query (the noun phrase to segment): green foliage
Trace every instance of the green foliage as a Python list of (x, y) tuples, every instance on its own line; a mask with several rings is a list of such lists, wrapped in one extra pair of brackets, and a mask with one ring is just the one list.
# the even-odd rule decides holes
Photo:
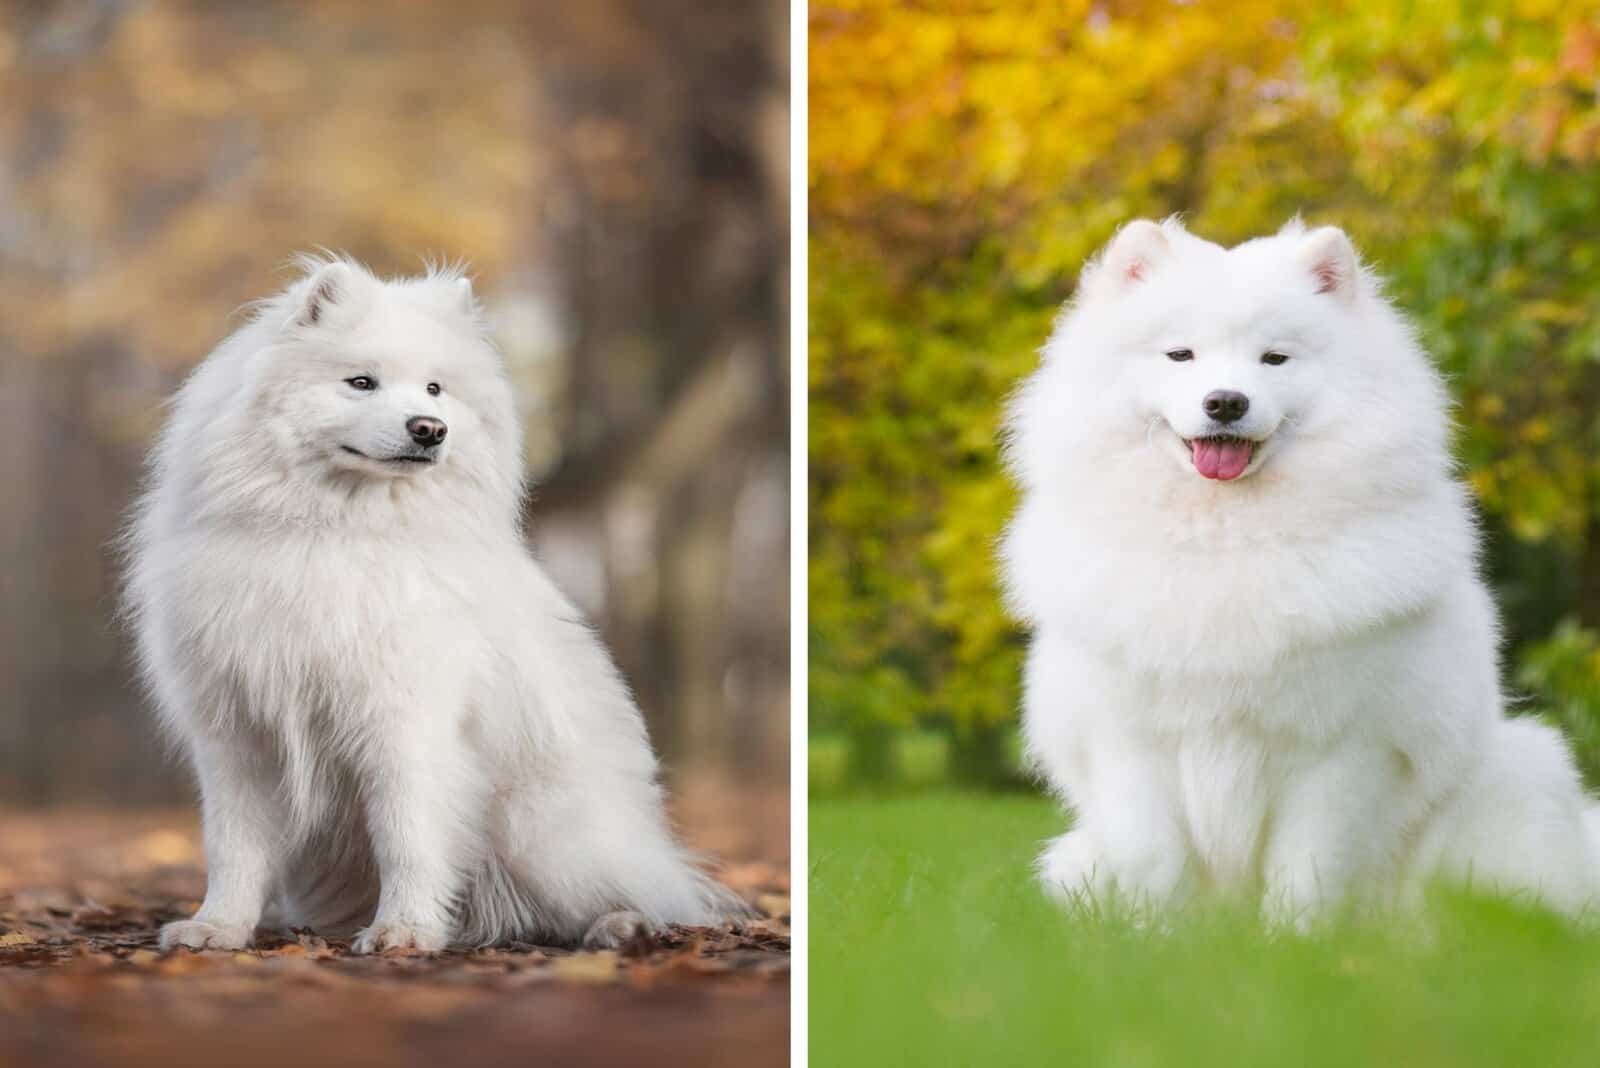
[(953, 287), (889, 287), (866, 265), (858, 268), (847, 251), (820, 244), (814, 248), (810, 329), (812, 510), (810, 587), (813, 690), (819, 727), (869, 720), (900, 725), (941, 717), (963, 724), (986, 725), (1009, 720), (1011, 709), (994, 701), (996, 690), (1010, 687), (1019, 667), (1019, 645), (1000, 607), (991, 564), (999, 517), (1011, 509), (1011, 488), (998, 476), (999, 399), (1029, 367), (1032, 348), (1046, 332), (1053, 306), (980, 281)]
[(1426, 922), (1344, 922), (1308, 937), (1267, 934), (1252, 914), (1192, 911), (1168, 927), (1141, 927), (1116, 917), (1075, 918), (1054, 907), (1032, 883), (1030, 865), (1040, 840), (1064, 829), (1052, 802), (1035, 798), (944, 795), (884, 801), (821, 801), (811, 806), (810, 1050), (813, 1063), (842, 1067), (894, 1064), (943, 1065), (1337, 1066), (1394, 1064), (1430, 1068), (1518, 1065), (1577, 1066), (1595, 1063), (1600, 937), (1539, 911), (1487, 899), (1436, 894)]
[(1517, 680), (1535, 699), (1537, 708), (1571, 738), (1587, 782), (1592, 786), (1600, 783), (1600, 634), (1566, 619), (1548, 639), (1530, 646), (1523, 658)]
[[(1492, 530), (1491, 572), (1509, 599), (1513, 661), (1563, 614), (1600, 627), (1600, 247), (1593, 220), (1600, 217), (1600, 3), (1312, 3), (1285, 17), (1281, 5), (1259, 3), (996, 5), (960, 0), (931, 5), (845, 0), (811, 6), (811, 626), (813, 722), (826, 729), (935, 722), (984, 731), (1015, 716), (1020, 643), (997, 600), (992, 549), (1013, 503), (995, 444), (1005, 396), (1030, 369), (1082, 261), (1126, 219), (1183, 211), (1196, 231), (1225, 243), (1274, 229), (1294, 213), (1344, 226), (1390, 279), (1391, 294), (1411, 314), (1459, 393), (1460, 456)], [(1591, 715), (1564, 674), (1541, 683), (1539, 694)]]

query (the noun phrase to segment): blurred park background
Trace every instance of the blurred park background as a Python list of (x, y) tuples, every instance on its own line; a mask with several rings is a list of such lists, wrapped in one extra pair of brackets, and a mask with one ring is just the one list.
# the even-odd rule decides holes
[(525, 405), (528, 464), (539, 485), (528, 518), (532, 538), (558, 580), (598, 622), (640, 698), (674, 780), (719, 783), (772, 798), (768, 806), (722, 805), (717, 819), (740, 826), (765, 816), (771, 856), (786, 857), (788, 714), (787, 496), (788, 10), (782, 0), (388, 3), (0, 1), (0, 528), (0, 802), (184, 802), (191, 792), (178, 763), (165, 757), (130, 679), (127, 643), (111, 622), (117, 577), (108, 546), (131, 499), (166, 395), (239, 321), (239, 306), (283, 287), (290, 254), (322, 246), (347, 251), (384, 274), (415, 273), (425, 257), (469, 260)]
[(1459, 455), (1483, 513), (1488, 569), (1504, 613), (1506, 686), (1574, 737), (1589, 781), (1600, 784), (1600, 4), (1592, 0), (1440, 0), (1434, 3), (1093, 0), (1005, 4), (981, 0), (817, 0), (810, 5), (810, 710), (812, 791), (821, 795), (873, 784), (1019, 784), (1014, 735), (1022, 638), (1001, 612), (992, 550), (1014, 500), (997, 464), (996, 431), (1004, 397), (1029, 370), (1081, 265), (1125, 220), (1181, 212), (1198, 234), (1229, 244), (1276, 228), (1293, 215), (1345, 227), (1382, 273), (1450, 377), (1459, 406)]

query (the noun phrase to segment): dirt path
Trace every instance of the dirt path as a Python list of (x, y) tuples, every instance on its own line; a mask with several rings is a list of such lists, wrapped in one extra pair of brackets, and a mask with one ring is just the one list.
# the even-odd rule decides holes
[[(528, 945), (440, 955), (359, 958), (309, 933), (264, 939), (253, 952), (160, 955), (154, 945), (159, 923), (191, 913), (203, 889), (203, 868), (192, 814), (78, 810), (43, 813), (0, 812), (0, 1065), (178, 1065), (201, 1062), (243, 1068), (259, 1064), (444, 1065), (539, 1063), (758, 1065), (786, 1063), (788, 1044), (788, 877), (779, 846), (742, 844), (746, 860), (728, 864), (719, 874), (764, 914), (738, 931), (686, 929), (612, 953), (577, 953)], [(723, 856), (737, 856), (738, 835), (692, 834), (697, 844), (724, 842)]]

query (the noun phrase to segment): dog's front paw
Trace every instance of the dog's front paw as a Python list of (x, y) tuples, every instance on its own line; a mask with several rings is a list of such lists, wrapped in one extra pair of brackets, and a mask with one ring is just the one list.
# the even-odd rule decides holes
[(1107, 879), (1107, 870), (1086, 835), (1080, 831), (1073, 831), (1054, 840), (1041, 856), (1037, 864), (1038, 876), (1046, 892), (1059, 903), (1065, 905), (1086, 904), (1105, 891)]
[(351, 952), (358, 954), (372, 954), (395, 950), (402, 950), (432, 953), (443, 951), (449, 943), (449, 933), (443, 929), (400, 922), (376, 921), (356, 935), (351, 944)]
[(1261, 903), (1262, 918), (1268, 927), (1287, 933), (1307, 935), (1332, 912), (1339, 898), (1318, 876), (1318, 869), (1308, 862), (1298, 870), (1291, 869), (1275, 871), (1268, 876)]
[(649, 938), (653, 933), (653, 927), (644, 915), (631, 911), (616, 911), (600, 916), (589, 928), (582, 940), (582, 948), (589, 950), (617, 949), (638, 938)]
[(239, 950), (251, 945), (254, 933), (253, 925), (239, 924), (218, 925), (196, 919), (168, 923), (161, 928), (159, 944), (162, 951), (167, 952), (182, 947), (194, 950)]
[(1070, 908), (1095, 907), (1110, 905), (1142, 912), (1151, 910), (1160, 911), (1184, 900), (1186, 871), (1183, 854), (1175, 852), (1147, 852), (1128, 856), (1108, 857), (1099, 850), (1083, 830), (1075, 830), (1053, 841), (1040, 858), (1037, 867), (1040, 880), (1048, 894), (1059, 903)]

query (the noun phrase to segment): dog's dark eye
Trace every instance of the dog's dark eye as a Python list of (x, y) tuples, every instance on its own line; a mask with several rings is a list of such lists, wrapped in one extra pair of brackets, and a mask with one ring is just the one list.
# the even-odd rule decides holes
[(345, 380), (346, 384), (359, 391), (371, 391), (377, 389), (377, 382), (373, 377), (363, 375), (349, 378)]
[(1165, 353), (1168, 359), (1174, 362), (1186, 362), (1195, 358), (1192, 349), (1181, 348), (1170, 350)]
[(1267, 365), (1276, 366), (1284, 364), (1289, 358), (1287, 354), (1275, 351), (1268, 351), (1262, 355), (1261, 362)]
[(426, 387), (428, 394), (436, 396), (442, 392), (441, 386), (435, 382), (430, 382)]

